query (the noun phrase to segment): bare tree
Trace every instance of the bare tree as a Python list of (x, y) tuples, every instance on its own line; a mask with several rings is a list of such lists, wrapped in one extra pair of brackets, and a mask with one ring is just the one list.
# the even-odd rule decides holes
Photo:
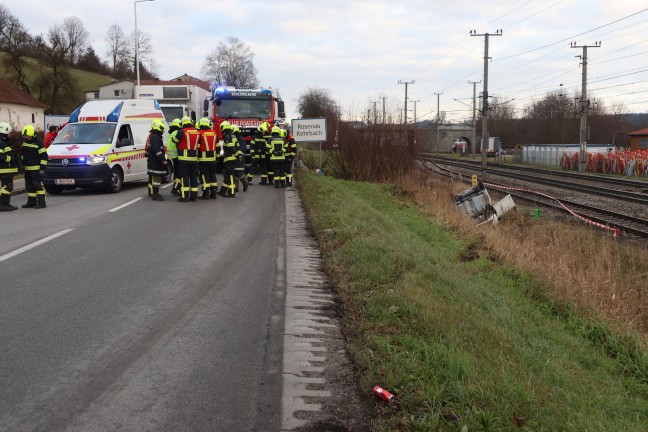
[(7, 52), (8, 56), (3, 61), (3, 65), (8, 72), (11, 79), (15, 83), (25, 92), (30, 93), (30, 87), (27, 82), (26, 63), (25, 58), (31, 54), (32, 48), (32, 39), (25, 29), (21, 22), (6, 9), (4, 5), (0, 5), (0, 50)]
[(332, 113), (339, 116), (339, 111), (337, 105), (331, 96), (331, 92), (319, 87), (309, 87), (299, 95), (297, 106), (297, 109), (302, 118), (315, 118), (326, 117), (327, 115)]
[(113, 74), (117, 76), (126, 76), (129, 66), (129, 56), (130, 48), (129, 41), (122, 29), (118, 24), (112, 24), (109, 28), (105, 39), (107, 46), (106, 54), (112, 63)]
[(201, 73), (207, 81), (214, 82), (220, 85), (227, 85), (239, 88), (255, 88), (259, 86), (256, 68), (253, 62), (254, 55), (250, 47), (236, 37), (228, 36), (226, 42), (222, 42), (218, 44), (217, 48), (208, 54), (202, 67)]
[(39, 92), (38, 99), (48, 104), (51, 112), (60, 113), (68, 112), (78, 102), (79, 92), (71, 75), (68, 61), (71, 48), (66, 30), (63, 25), (55, 25), (48, 30), (47, 41), (41, 40), (38, 47), (42, 57), (38, 67), (40, 73), (36, 83)]
[(82, 21), (76, 16), (66, 18), (63, 22), (62, 29), (68, 49), (67, 59), (72, 65), (76, 63), (80, 57), (84, 54), (88, 45), (88, 41), (89, 33), (85, 28)]
[[(129, 62), (132, 66), (132, 70), (136, 76), (136, 53), (139, 55), (140, 73), (145, 72), (145, 77), (149, 77), (157, 67), (157, 63), (153, 60), (153, 53), (154, 51), (150, 35), (147, 34), (138, 30), (136, 35), (134, 31), (131, 34), (128, 40), (128, 52)], [(139, 44), (139, 50), (136, 52), (136, 43)]]

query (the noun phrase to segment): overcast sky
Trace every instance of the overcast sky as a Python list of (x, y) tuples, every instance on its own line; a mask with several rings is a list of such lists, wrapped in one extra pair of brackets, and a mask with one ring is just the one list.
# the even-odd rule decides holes
[[(437, 92), (441, 110), (452, 120), (471, 118), (473, 86), (467, 81), (482, 81), (477, 87), (477, 93), (482, 92), (483, 78), (484, 37), (468, 34), (473, 29), (479, 34), (503, 31), (502, 36), (490, 36), (488, 89), (490, 94), (520, 109), (551, 91), (563, 90), (570, 97), (581, 89), (582, 69), (579, 64), (583, 49), (570, 47), (571, 41), (580, 46), (601, 42), (600, 48), (588, 48), (588, 88), (608, 106), (622, 101), (630, 112), (648, 112), (648, 3), (636, 0), (490, 0), (403, 0), (399, 2), (378, 0), (273, 0), (240, 0), (227, 2), (215, 0), (156, 0), (137, 3), (138, 30), (151, 35), (160, 79), (172, 79), (185, 73), (198, 77), (207, 54), (228, 36), (236, 36), (251, 47), (261, 84), (279, 90), (285, 101), (289, 119), (298, 117), (295, 107), (299, 95), (310, 87), (324, 88), (339, 103), (346, 118), (364, 115), (376, 100), (380, 116), (384, 95), (388, 110), (403, 108), (405, 85), (398, 82), (415, 81), (408, 89), (408, 97), (416, 102), (417, 119), (433, 119), (437, 110)], [(80, 17), (90, 34), (90, 42), (99, 56), (107, 60), (105, 39), (108, 27), (118, 23), (127, 35), (135, 28), (134, 0), (22, 0), (3, 3), (34, 34), (46, 34), (48, 29), (71, 16)]]

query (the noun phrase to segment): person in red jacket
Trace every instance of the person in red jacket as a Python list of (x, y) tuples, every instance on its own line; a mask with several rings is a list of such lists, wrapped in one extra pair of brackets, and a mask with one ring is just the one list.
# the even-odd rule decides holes
[(56, 137), (57, 135), (57, 126), (53, 125), (49, 125), (48, 131), (45, 135), (44, 140), (44, 147), (47, 149), (51, 144)]

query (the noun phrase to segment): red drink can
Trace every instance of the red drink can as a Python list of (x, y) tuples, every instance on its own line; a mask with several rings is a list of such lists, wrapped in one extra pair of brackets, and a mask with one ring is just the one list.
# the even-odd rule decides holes
[(380, 387), (381, 386), (375, 386), (373, 389), (373, 393), (380, 398), (386, 402), (390, 403), (394, 401), (394, 395)]

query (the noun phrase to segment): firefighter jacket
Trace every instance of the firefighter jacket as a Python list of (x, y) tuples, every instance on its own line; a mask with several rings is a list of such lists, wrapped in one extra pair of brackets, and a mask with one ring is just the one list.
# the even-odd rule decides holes
[(198, 151), (200, 136), (200, 131), (192, 126), (182, 129), (182, 137), (177, 145), (178, 153), (178, 159), (182, 161), (193, 162), (198, 162)]
[(176, 159), (178, 156), (177, 144), (176, 137), (178, 130), (177, 128), (170, 128), (170, 132), (167, 141), (167, 157), (170, 159)]
[(0, 135), (0, 175), (5, 174), (12, 174), (18, 172), (18, 165), (13, 150), (10, 140), (5, 135)]
[(148, 174), (161, 175), (167, 175), (167, 167), (165, 163), (166, 159), (164, 152), (162, 133), (158, 131), (151, 131), (151, 132), (148, 138), (148, 148), (147, 152), (148, 156), (147, 163), (147, 170)]
[(228, 132), (223, 135), (223, 163), (232, 163), (238, 161), (237, 153), (237, 149), (235, 139), (232, 134)]
[(236, 145), (237, 167), (241, 169), (244, 167), (244, 156), (247, 149), (247, 143), (240, 133), (233, 134)]
[(297, 146), (295, 141), (293, 137), (289, 136), (287, 139), (286, 148), (286, 157), (288, 158), (292, 157), (293, 159), (296, 155), (297, 151)]
[(46, 169), (48, 159), (47, 150), (44, 146), (42, 141), (38, 137), (34, 137), (30, 140), (23, 140), (21, 148), (23, 169), (26, 171), (37, 171)]
[(200, 132), (198, 162), (215, 162), (218, 153), (220, 153), (217, 133), (213, 130), (207, 129), (198, 131)]
[(270, 142), (270, 160), (285, 160), (285, 142), (282, 137), (277, 135), (278, 136), (273, 136)]
[(264, 158), (266, 153), (266, 145), (267, 143), (261, 132), (256, 132), (252, 142), (251, 149), (251, 154), (254, 159)]

